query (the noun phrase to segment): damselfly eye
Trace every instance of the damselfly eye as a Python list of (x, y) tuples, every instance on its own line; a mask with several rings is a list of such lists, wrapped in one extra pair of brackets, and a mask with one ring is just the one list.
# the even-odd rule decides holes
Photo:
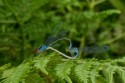
[(109, 46), (104, 46), (104, 49), (107, 51), (110, 49)]

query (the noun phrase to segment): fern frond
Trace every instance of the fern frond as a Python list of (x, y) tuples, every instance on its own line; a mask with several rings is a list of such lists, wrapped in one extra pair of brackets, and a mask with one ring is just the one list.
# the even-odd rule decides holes
[(0, 72), (5, 70), (6, 69), (12, 65), (9, 63), (7, 64), (6, 64), (0, 67)]
[(123, 83), (125, 83), (125, 67), (117, 67), (116, 73), (117, 72), (118, 72), (123, 81)]
[(14, 69), (10, 76), (8, 76), (8, 78), (4, 80), (3, 79), (3, 83), (18, 83), (23, 80), (24, 80), (24, 77), (26, 77), (28, 73), (29, 73), (31, 68), (30, 63), (24, 63), (20, 65)]
[(90, 69), (92, 65), (92, 62), (91, 61), (87, 62), (83, 61), (83, 63), (79, 65), (76, 66), (75, 71), (76, 76), (81, 80), (79, 81), (85, 82), (83, 83), (88, 83), (88, 79), (90, 76), (88, 75), (90, 75), (89, 71), (90, 73)]
[(47, 83), (44, 78), (42, 78), (36, 73), (32, 73), (34, 74), (28, 74), (30, 75), (25, 78), (25, 82), (23, 83)]
[(2, 77), (0, 78), (9, 78), (7, 77), (11, 76), (15, 69), (15, 68), (16, 67), (5, 70), (2, 74)]
[(46, 69), (45, 68), (50, 59), (54, 54), (50, 54), (50, 55), (45, 56), (41, 58), (37, 58), (39, 59), (32, 61), (35, 62), (34, 66), (38, 69), (39, 69), (44, 73), (47, 75), (48, 75), (48, 73)]
[(108, 64), (107, 63), (105, 67), (104, 65), (103, 71), (106, 78), (107, 83), (113, 83), (113, 74), (114, 74), (117, 67), (112, 65), (109, 63)]
[(90, 74), (90, 79), (92, 83), (96, 83), (96, 79), (98, 75), (99, 77), (100, 64), (97, 62), (96, 61), (93, 65), (95, 66), (91, 69)]
[(63, 80), (64, 78), (68, 83), (72, 83), (72, 82), (69, 76), (68, 75), (70, 74), (71, 68), (73, 65), (73, 64), (72, 60), (68, 60), (68, 61), (57, 65), (55, 68), (56, 72), (56, 74), (59, 78)]

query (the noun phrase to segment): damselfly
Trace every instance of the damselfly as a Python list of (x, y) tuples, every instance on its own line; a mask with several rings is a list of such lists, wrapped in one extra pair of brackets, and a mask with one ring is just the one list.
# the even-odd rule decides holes
[[(56, 34), (53, 33), (53, 35), (48, 37), (43, 44), (43, 45), (36, 49), (35, 50), (36, 54), (37, 53), (44, 51), (48, 49), (48, 47), (52, 46), (52, 45), (61, 40), (68, 40), (70, 42), (69, 45), (69, 50), (72, 46), (72, 44), (70, 39), (66, 38), (65, 38), (67, 31), (60, 29), (60, 31)], [(57, 28), (61, 28), (58, 26), (58, 27), (56, 26)]]
[(73, 47), (69, 49), (69, 53), (70, 52), (72, 56), (78, 57), (79, 53), (80, 49), (81, 50), (85, 53), (90, 54), (99, 53), (106, 52), (110, 49), (109, 46), (105, 46), (107, 45), (103, 46), (95, 46), (89, 47), (85, 47), (81, 49), (76, 48), (78, 47)]

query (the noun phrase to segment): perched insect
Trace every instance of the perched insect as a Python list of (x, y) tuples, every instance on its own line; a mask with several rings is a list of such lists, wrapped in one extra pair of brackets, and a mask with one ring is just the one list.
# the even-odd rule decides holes
[(35, 48), (36, 53), (37, 53), (41, 52), (45, 50), (49, 47), (53, 45), (55, 43), (60, 40), (64, 40), (63, 39), (66, 34), (66, 31), (64, 31), (55, 36), (51, 36), (47, 38), (47, 39), (44, 43), (43, 45), (36, 49)]
[[(67, 31), (63, 30), (60, 29), (58, 33), (48, 37), (43, 44), (43, 45), (36, 49), (35, 48), (35, 53), (39, 53), (44, 51), (48, 49), (50, 49), (59, 53), (63, 56), (70, 59), (75, 59), (77, 56), (78, 58), (79, 52), (81, 50), (86, 53), (92, 54), (93, 53), (98, 53), (105, 52), (109, 50), (109, 46), (99, 46), (85, 47), (81, 49), (76, 48), (78, 47), (72, 47), (72, 43), (70, 39), (66, 38), (65, 38)], [(66, 40), (70, 43), (69, 44), (68, 50), (71, 55), (72, 56), (67, 56), (67, 55), (61, 52), (56, 49), (55, 49), (51, 47), (59, 41), (61, 41), (62, 40)], [(59, 28), (61, 27), (56, 27)]]
[[(60, 30), (58, 33), (48, 37), (43, 44), (43, 45), (36, 49), (35, 48), (35, 53), (39, 53), (48, 49), (48, 47), (49, 47), (61, 40), (68, 40), (70, 42), (69, 47), (70, 49), (72, 46), (70, 39), (66, 38), (65, 37), (67, 33), (68, 32), (64, 30)], [(61, 28), (58, 26), (58, 27), (56, 26), (57, 28)]]
[(85, 47), (81, 49), (76, 48), (78, 47), (72, 47), (69, 49), (69, 53), (70, 52), (72, 56), (78, 57), (79, 53), (80, 50), (81, 50), (85, 53), (90, 54), (99, 53), (106, 52), (110, 49), (109, 46), (105, 46), (107, 45), (103, 46), (95, 46), (89, 47)]

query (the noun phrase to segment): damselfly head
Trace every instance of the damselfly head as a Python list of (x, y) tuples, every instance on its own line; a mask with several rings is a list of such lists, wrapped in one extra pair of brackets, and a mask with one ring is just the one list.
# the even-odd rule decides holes
[(34, 49), (34, 51), (33, 52), (38, 54), (39, 53), (45, 51), (48, 47), (46, 45), (42, 45), (41, 47)]
[(76, 47), (71, 47), (73, 48), (69, 49), (69, 51), (74, 58), (74, 56), (77, 57), (79, 53), (78, 51), (78, 48)]
[(105, 45), (104, 48), (107, 52), (110, 48), (109, 46)]
[(37, 54), (40, 53), (40, 50), (37, 48), (33, 50), (33, 53)]

